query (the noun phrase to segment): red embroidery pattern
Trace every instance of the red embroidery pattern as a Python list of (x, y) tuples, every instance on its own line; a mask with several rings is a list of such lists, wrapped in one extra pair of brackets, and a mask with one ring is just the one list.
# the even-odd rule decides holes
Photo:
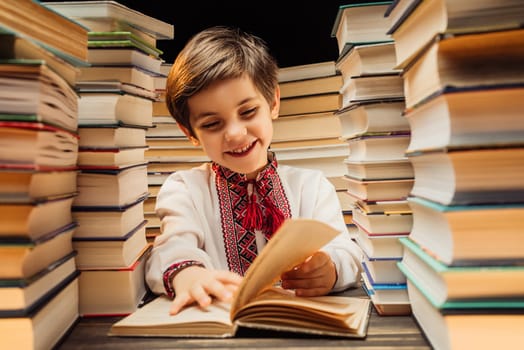
[[(243, 275), (257, 255), (257, 249), (254, 230), (244, 226), (244, 218), (247, 214), (248, 198), (248, 181), (244, 174), (235, 173), (228, 169), (221, 167), (217, 164), (213, 164), (213, 169), (216, 175), (216, 185), (219, 201), (223, 236), (229, 269)], [(272, 160), (259, 174), (253, 187), (257, 189), (257, 205), (261, 207), (264, 224), (259, 228), (269, 240), (274, 231), (270, 231), (272, 226), (266, 223), (272, 220), (272, 207), (278, 208), (284, 218), (291, 218), (291, 212), (288, 200), (283, 189), (281, 181), (276, 170), (277, 162), (273, 155)]]

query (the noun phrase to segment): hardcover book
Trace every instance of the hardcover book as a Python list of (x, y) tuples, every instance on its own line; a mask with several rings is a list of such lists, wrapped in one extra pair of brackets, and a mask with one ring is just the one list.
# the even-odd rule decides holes
[(60, 284), (60, 288), (55, 288), (52, 293), (47, 294), (39, 301), (35, 307), (15, 315), (0, 316), (0, 334), (2, 334), (2, 345), (7, 348), (12, 349), (53, 349), (74, 325), (79, 318), (78, 305), (78, 281), (77, 274), (73, 274)]
[(394, 42), (384, 42), (386, 43), (365, 44), (352, 46), (348, 51), (338, 58), (336, 62), (336, 66), (345, 81), (353, 77), (366, 75), (381, 74), (385, 74), (400, 71), (396, 67), (396, 58)]
[(158, 40), (169, 40), (174, 38), (174, 26), (160, 20), (128, 7), (116, 1), (106, 0), (95, 0), (91, 1), (47, 1), (43, 4), (62, 14), (82, 23), (84, 17), (93, 21), (96, 19), (103, 21), (113, 20), (122, 23), (126, 23), (143, 31), (154, 37)]
[[(137, 310), (146, 294), (147, 289), (144, 277), (145, 273), (145, 265), (151, 249), (151, 245), (146, 245), (142, 252), (137, 257), (129, 266), (122, 268), (83, 268), (79, 277), (79, 312), (81, 317), (90, 317), (125, 316)], [(104, 285), (104, 289), (99, 287)]]
[(133, 166), (116, 170), (95, 169), (85, 170), (78, 174), (78, 194), (73, 203), (73, 209), (77, 207), (94, 206), (107, 207), (124, 206), (133, 202), (147, 194), (148, 189), (147, 184), (147, 167), (145, 163), (137, 166)]
[(0, 279), (24, 279), (32, 277), (55, 261), (73, 252), (72, 242), (72, 238), (74, 230), (77, 225), (74, 222), (69, 224), (55, 230), (36, 240), (10, 239), (2, 239), (0, 242)]
[(397, 98), (395, 99), (387, 99), (379, 101), (364, 101), (353, 103), (349, 106), (339, 110), (335, 113), (335, 117), (340, 120), (341, 128), (341, 138), (348, 139), (366, 135), (383, 135), (399, 133), (407, 134), (410, 130), (410, 124), (403, 115), (405, 107), (404, 98)]
[(406, 284), (384, 284), (372, 283), (369, 279), (367, 274), (363, 271), (362, 276), (363, 283), (362, 286), (370, 298), (378, 314), (382, 316), (386, 316), (411, 315), (411, 309)]
[(398, 264), (401, 271), (416, 285), (425, 290), (426, 297), (435, 307), (448, 309), (455, 308), (501, 308), (505, 306), (511, 307), (519, 299), (524, 307), (524, 267), (521, 263), (521, 259), (517, 259), (512, 262), (508, 259), (506, 264), (494, 263), (487, 261), (479, 261), (474, 265), (452, 266), (444, 263), (431, 255), (431, 252), (411, 239), (406, 237), (399, 240), (405, 249), (402, 260)]
[(513, 147), (465, 149), (453, 149), (447, 150), (439, 149), (420, 152), (407, 153), (413, 166), (415, 177), (411, 195), (420, 197), (446, 205), (459, 204), (506, 203), (514, 203), (521, 202), (524, 195), (524, 184), (521, 176), (524, 172), (524, 147), (517, 145)]
[(387, 31), (395, 42), (397, 61), (397, 66), (402, 69), (411, 62), (414, 58), (436, 35), (445, 34), (492, 32), (522, 27), (524, 15), (524, 3), (519, 0), (490, 0), (481, 2), (474, 0), (463, 0), (459, 2), (451, 0), (434, 0), (430, 1), (412, 0), (410, 5), (402, 6), (403, 11)]
[(80, 93), (78, 116), (78, 122), (80, 126), (99, 126), (103, 124), (108, 125), (131, 126), (147, 128), (152, 126), (152, 101), (146, 98), (125, 93), (118, 91), (111, 93), (100, 91), (98, 92), (88, 92)]
[(10, 164), (19, 168), (31, 169), (40, 167), (45, 168), (75, 168), (77, 164), (78, 148), (78, 135), (50, 125), (34, 122), (15, 122), (17, 121), (6, 122), (0, 121), (0, 163), (5, 164)]
[(0, 114), (0, 120), (16, 122), (28, 122), (43, 123), (75, 133), (78, 127), (78, 97), (72, 86), (62, 77), (50, 68), (44, 60), (24, 59), (19, 59), (0, 63), (0, 103), (2, 107)]
[(78, 22), (51, 9), (41, 2), (32, 0), (4, 0), (0, 2), (0, 26), (15, 33), (18, 33), (35, 41), (55, 54), (76, 64), (87, 64), (87, 45), (88, 29)]
[(386, 212), (382, 213), (368, 213), (357, 207), (353, 211), (353, 221), (361, 227), (371, 234), (409, 234), (412, 228), (413, 220), (411, 211), (405, 212), (396, 212), (390, 213)]
[(524, 110), (524, 85), (508, 86), (477, 86), (470, 88), (446, 88), (436, 93), (413, 108), (407, 109), (403, 118), (409, 123), (411, 134), (410, 143), (406, 152), (410, 152), (438, 148), (445, 148), (449, 149), (509, 145), (522, 142), (524, 133), (524, 120), (521, 116), (520, 111)]
[(520, 203), (511, 204), (483, 205), (455, 205), (447, 206), (418, 197), (409, 197), (408, 201), (413, 212), (413, 227), (409, 237), (431, 251), (434, 257), (444, 263), (452, 265), (470, 264), (476, 261), (486, 264), (490, 261), (494, 263), (524, 258), (524, 247), (522, 234), (524, 227), (524, 205)]
[(366, 201), (380, 201), (391, 200), (395, 201), (399, 200), (406, 199), (413, 187), (414, 179), (376, 180), (361, 180), (346, 175), (344, 178), (347, 182), (347, 191), (356, 198)]
[(398, 160), (407, 159), (405, 153), (410, 141), (410, 134), (393, 134), (391, 135), (364, 135), (346, 140), (349, 147), (349, 154), (347, 160), (352, 161), (377, 161)]
[(82, 269), (122, 268), (130, 266), (137, 258), (144, 249), (147, 244), (145, 234), (145, 227), (147, 222), (145, 220), (128, 232), (123, 236), (103, 237), (99, 236), (87, 237), (73, 237), (73, 247), (78, 253), (76, 258), (77, 268)]
[(310, 79), (328, 76), (332, 76), (338, 74), (335, 65), (335, 61), (327, 61), (321, 62), (308, 64), (284, 67), (279, 68), (278, 73), (278, 79), (279, 83), (282, 83), (290, 81), (295, 81), (307, 79)]
[(428, 340), (435, 349), (464, 349), (468, 348), (483, 349), (491, 349), (500, 347), (500, 339), (504, 339), (505, 344), (515, 345), (517, 349), (524, 341), (524, 333), (517, 331), (524, 328), (523, 305), (522, 301), (515, 302), (510, 308), (499, 309), (495, 308), (487, 309), (478, 308), (469, 310), (461, 309), (440, 309), (434, 306), (425, 296), (423, 291), (416, 286), (408, 278), (407, 287), (413, 315)]
[(281, 82), (279, 83), (281, 98), (285, 98), (292, 97), (312, 95), (329, 93), (338, 92), (343, 84), (343, 80), (342, 75), (336, 73), (336, 75), (314, 78), (295, 81)]
[(37, 241), (51, 232), (72, 222), (71, 208), (75, 197), (75, 193), (70, 193), (48, 198), (27, 202), (8, 202), (0, 203), (0, 221), (3, 223), (0, 226), (0, 239), (12, 239), (24, 241)]
[(458, 88), (467, 88), (498, 85), (503, 86), (522, 85), (524, 78), (524, 69), (521, 64), (524, 57), (524, 52), (520, 49), (524, 44), (524, 29), (491, 32), (460, 35), (436, 36), (432, 42), (425, 47), (412, 63), (404, 69), (403, 73), (406, 108), (412, 108), (428, 97), (447, 87)]
[(16, 279), (0, 279), (0, 317), (9, 315), (13, 316), (22, 314), (28, 310), (36, 308), (41, 301), (45, 300), (46, 296), (53, 292), (56, 288), (60, 288), (60, 282), (66, 280), (68, 276), (73, 276), (77, 270), (75, 262), (75, 251), (52, 262), (41, 270), (26, 278)]
[(0, 169), (0, 203), (21, 203), (42, 202), (47, 199), (56, 198), (62, 195), (76, 194), (77, 190), (76, 182), (78, 170), (67, 170), (55, 169), (57, 170), (38, 171), (30, 169)]
[(79, 129), (79, 147), (86, 147), (117, 148), (122, 147), (141, 147), (146, 146), (146, 128), (134, 127), (126, 127), (115, 125), (100, 125), (98, 126), (81, 126)]
[(45, 61), (47, 65), (67, 82), (70, 86), (74, 86), (78, 78), (80, 70), (79, 70), (78, 66), (64, 59), (50, 50), (48, 50), (27, 38), (15, 33), (0, 33), (0, 59), (5, 60), (13, 59), (16, 60), (38, 60)]
[(391, 1), (378, 1), (374, 2), (362, 2), (345, 5), (341, 5), (338, 10), (331, 32), (331, 37), (336, 38), (339, 54), (342, 55), (344, 51), (355, 45), (360, 45), (368, 43), (385, 42), (392, 41), (391, 37), (387, 32), (390, 26), (389, 18), (384, 16), (385, 11), (391, 3)]
[(338, 138), (341, 133), (341, 128), (340, 121), (333, 116), (333, 112), (316, 113), (307, 113), (299, 115), (289, 116), (275, 119), (273, 122), (274, 135), (273, 133), (272, 143), (277, 143), (298, 140), (312, 140)]
[(350, 106), (355, 103), (372, 101), (377, 102), (386, 99), (400, 99), (404, 97), (404, 78), (398, 73), (388, 74), (378, 74), (353, 77), (344, 81), (343, 85), (339, 91), (342, 98), (340, 108), (345, 108)]
[(88, 60), (92, 65), (101, 66), (133, 66), (142, 69), (147, 73), (154, 76), (161, 75), (161, 65), (163, 61), (160, 59), (140, 51), (140, 50), (133, 48), (90, 48), (88, 51)]
[(79, 225), (73, 237), (120, 237), (124, 236), (134, 228), (144, 221), (144, 203), (146, 196), (138, 198), (135, 202), (123, 206), (107, 207), (92, 206), (86, 207), (74, 207), (72, 213), (73, 218)]

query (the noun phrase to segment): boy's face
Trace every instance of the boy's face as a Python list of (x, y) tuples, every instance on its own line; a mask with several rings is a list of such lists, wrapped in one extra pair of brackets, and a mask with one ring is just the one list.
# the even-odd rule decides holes
[[(194, 144), (200, 144), (211, 160), (235, 172), (245, 174), (250, 178), (255, 178), (257, 174), (267, 163), (267, 153), (273, 134), (272, 119), (278, 118), (279, 106), (279, 89), (275, 93), (275, 102), (271, 106), (255, 87), (250, 78), (243, 76), (243, 77), (216, 82), (192, 97), (188, 101), (190, 113), (190, 119), (196, 138), (190, 137)], [(187, 130), (183, 129), (186, 135), (190, 136)]]

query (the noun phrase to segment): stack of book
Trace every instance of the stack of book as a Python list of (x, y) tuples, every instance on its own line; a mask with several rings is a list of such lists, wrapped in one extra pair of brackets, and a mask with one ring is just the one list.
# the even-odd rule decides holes
[[(72, 86), (78, 75), (78, 64), (85, 64), (85, 50), (80, 50), (79, 45), (87, 45), (87, 30), (77, 23), (59, 15), (37, 2), (5, 0), (0, 5), (0, 220), (0, 331), (3, 347), (16, 349), (25, 348), (53, 348), (79, 317), (78, 302), (78, 274), (72, 240), (77, 225), (72, 216), (72, 204), (77, 192), (78, 123), (78, 107), (77, 96)], [(61, 44), (72, 45), (65, 49)], [(68, 33), (64, 37), (56, 33)], [(35, 21), (40, 23), (34, 30)]]
[[(338, 92), (342, 85), (342, 75), (337, 71), (334, 60), (316, 63), (280, 68), (279, 73), (279, 83), (281, 94), (281, 104), (279, 116), (273, 123), (274, 127), (274, 134), (271, 148), (275, 153), (280, 163), (301, 167), (319, 169), (333, 184), (338, 192), (345, 190), (343, 181), (341, 179), (344, 173), (343, 159), (347, 156), (349, 151), (343, 141), (340, 140), (341, 130), (339, 120), (334, 117), (334, 113), (340, 106), (340, 96)], [(351, 212), (347, 202), (341, 200), (341, 206), (346, 218), (346, 222), (351, 226)]]
[(147, 241), (144, 202), (148, 196), (146, 144), (146, 132), (152, 125), (152, 105), (157, 99), (154, 82), (155, 77), (162, 76), (162, 53), (156, 46), (157, 40), (172, 39), (174, 31), (172, 25), (158, 20), (113, 1), (97, 1), (45, 2), (54, 10), (83, 24), (88, 30), (88, 61), (90, 66), (81, 68), (80, 75), (76, 87), (79, 93), (79, 125), (80, 135), (78, 163), (80, 170), (78, 177), (78, 194), (73, 203), (73, 216), (80, 225), (73, 238), (73, 246), (78, 253), (76, 259), (78, 268), (82, 271), (80, 278), (80, 315), (125, 315), (135, 311), (146, 292), (144, 276), (144, 265), (150, 246)]
[(162, 75), (155, 77), (155, 89), (158, 95), (158, 99), (153, 102), (153, 127), (148, 129), (146, 133), (146, 141), (148, 148), (145, 155), (148, 162), (148, 185), (150, 195), (146, 202), (145, 214), (148, 221), (146, 232), (149, 241), (153, 241), (156, 236), (160, 233), (160, 221), (154, 210), (156, 202), (156, 196), (161, 186), (167, 177), (174, 172), (195, 167), (209, 161), (209, 159), (200, 146), (195, 146), (178, 126), (174, 118), (171, 116), (167, 107), (165, 98), (167, 77), (173, 63), (164, 62), (161, 67)]
[(414, 184), (408, 200), (412, 210), (413, 226), (410, 235), (402, 240), (404, 254), (399, 266), (407, 278), (407, 288), (414, 316), (433, 347), (441, 349), (478, 348), (495, 348), (502, 339), (509, 344), (523, 344), (524, 337), (519, 331), (524, 325), (524, 198), (524, 120), (521, 115), (524, 105), (523, 31), (524, 5), (523, 1), (460, 2), (460, 11), (456, 11), (455, 3), (449, 1), (429, 0), (420, 2), (412, 9), (407, 9), (390, 31), (397, 44), (397, 66), (404, 67), (406, 107), (405, 115), (411, 127), (411, 139), (407, 152), (414, 169)]
[[(398, 238), (408, 236), (412, 225), (412, 217), (407, 198), (413, 184), (413, 168), (405, 154), (410, 138), (410, 127), (403, 115), (405, 104), (401, 70), (396, 68), (395, 42), (386, 34), (389, 21), (384, 14), (392, 2), (368, 3), (340, 6), (332, 32), (337, 38), (340, 53), (335, 65), (342, 75), (344, 83), (340, 91), (342, 104), (335, 114), (341, 124), (341, 139), (349, 145), (349, 156), (342, 161), (345, 166), (346, 194), (353, 209), (354, 237), (365, 253), (363, 261), (363, 286), (380, 315), (399, 315), (411, 313), (407, 291), (406, 278), (395, 264), (402, 258), (403, 248)], [(371, 27), (362, 21), (362, 16), (374, 19), (375, 25)]]

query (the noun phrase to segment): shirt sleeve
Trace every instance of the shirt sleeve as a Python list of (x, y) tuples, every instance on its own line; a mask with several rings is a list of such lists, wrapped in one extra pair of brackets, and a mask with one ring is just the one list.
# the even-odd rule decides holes
[(296, 209), (293, 214), (296, 217), (317, 219), (330, 225), (341, 233), (321, 249), (332, 257), (331, 258), (336, 267), (337, 273), (337, 281), (332, 291), (339, 291), (359, 285), (362, 268), (361, 262), (363, 257), (363, 253), (360, 247), (351, 239), (342, 213), (342, 209), (334, 185), (318, 170), (301, 170), (286, 167), (282, 172), (290, 191)]

